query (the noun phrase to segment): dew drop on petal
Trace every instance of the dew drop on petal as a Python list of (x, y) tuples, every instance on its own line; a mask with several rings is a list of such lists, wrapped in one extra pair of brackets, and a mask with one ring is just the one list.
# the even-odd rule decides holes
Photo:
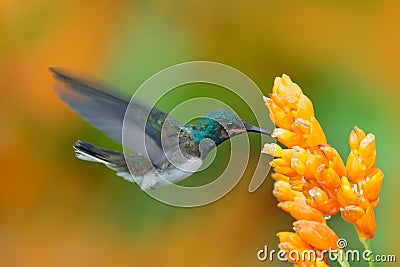
[(313, 188), (309, 190), (309, 195), (313, 198), (322, 196), (321, 195), (321, 193), (317, 190), (314, 188)]

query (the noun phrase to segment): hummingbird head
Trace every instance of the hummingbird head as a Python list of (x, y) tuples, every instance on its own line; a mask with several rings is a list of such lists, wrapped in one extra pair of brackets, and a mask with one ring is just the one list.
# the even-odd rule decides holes
[(204, 118), (199, 121), (194, 125), (192, 125), (194, 141), (198, 144), (204, 139), (207, 138), (212, 139), (216, 146), (228, 139), (240, 134), (248, 132), (253, 132), (262, 134), (270, 136), (272, 134), (268, 131), (263, 129), (256, 126), (250, 124), (240, 119), (238, 115), (231, 111), (223, 109), (218, 109), (208, 114), (205, 118)]

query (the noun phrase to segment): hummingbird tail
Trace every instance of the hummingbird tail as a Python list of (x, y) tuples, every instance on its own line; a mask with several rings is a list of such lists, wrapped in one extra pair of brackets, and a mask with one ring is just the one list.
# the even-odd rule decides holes
[[(121, 177), (128, 181), (135, 183), (137, 182), (140, 183), (142, 188), (152, 187), (148, 185), (148, 179), (142, 180), (147, 174), (153, 171), (154, 167), (148, 159), (140, 155), (131, 154), (125, 155), (120, 152), (104, 148), (87, 143), (83, 141), (77, 141), (73, 147), (77, 158), (87, 161), (102, 163), (112, 170), (116, 171), (116, 174)], [(128, 167), (126, 159), (130, 163), (131, 171)], [(145, 183), (143, 186), (143, 180)]]
[(109, 168), (117, 172), (118, 175), (124, 173), (129, 173), (127, 165), (125, 161), (123, 153), (116, 151), (96, 146), (79, 140), (75, 144), (73, 147), (77, 158), (87, 161), (103, 163), (105, 165)]

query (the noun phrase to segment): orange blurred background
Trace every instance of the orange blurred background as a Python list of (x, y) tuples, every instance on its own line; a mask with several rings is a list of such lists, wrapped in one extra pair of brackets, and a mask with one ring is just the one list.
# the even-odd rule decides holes
[[(256, 253), (266, 245), (276, 250), (276, 231), (291, 229), (292, 218), (277, 208), (272, 193), (272, 182), (269, 178), (258, 191), (250, 194), (247, 190), (250, 178), (246, 176), (232, 192), (217, 202), (204, 207), (187, 209), (167, 206), (150, 198), (136, 186), (116, 177), (113, 172), (101, 166), (82, 162), (74, 158), (71, 146), (79, 138), (101, 145), (118, 147), (112, 141), (83, 121), (63, 104), (52, 89), (52, 78), (48, 71), (48, 66), (62, 66), (90, 73), (127, 90), (134, 90), (151, 75), (170, 65), (193, 60), (210, 60), (230, 65), (244, 72), (257, 83), (266, 96), (271, 90), (274, 77), (287, 72), (313, 101), (317, 117), (324, 129), (330, 143), (346, 158), (348, 153), (347, 137), (354, 124), (377, 136), (377, 165), (386, 173), (381, 195), (381, 201), (376, 209), (377, 233), (371, 244), (376, 253), (400, 255), (400, 247), (396, 239), (400, 234), (397, 224), (397, 208), (400, 194), (396, 191), (400, 184), (396, 152), (399, 147), (399, 104), (400, 90), (397, 79), (400, 59), (400, 20), (398, 13), (400, 1), (312, 1), (291, 3), (286, 1), (247, 1), (246, 4), (232, 1), (76, 1), (23, 1), (3, 0), (0, 4), (0, 131), (0, 157), (2, 166), (0, 190), (0, 266), (260, 266), (288, 266), (280, 262), (262, 263), (257, 260)], [(354, 229), (337, 216), (329, 222), (339, 236), (347, 238), (351, 248), (360, 248)], [(376, 266), (396, 266), (382, 263)]]

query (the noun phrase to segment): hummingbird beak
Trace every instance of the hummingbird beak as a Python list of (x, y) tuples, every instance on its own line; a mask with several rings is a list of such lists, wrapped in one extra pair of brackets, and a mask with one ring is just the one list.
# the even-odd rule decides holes
[(262, 134), (266, 135), (271, 136), (271, 132), (268, 131), (258, 127), (252, 125), (245, 122), (243, 122), (244, 125), (247, 132), (253, 132)]

